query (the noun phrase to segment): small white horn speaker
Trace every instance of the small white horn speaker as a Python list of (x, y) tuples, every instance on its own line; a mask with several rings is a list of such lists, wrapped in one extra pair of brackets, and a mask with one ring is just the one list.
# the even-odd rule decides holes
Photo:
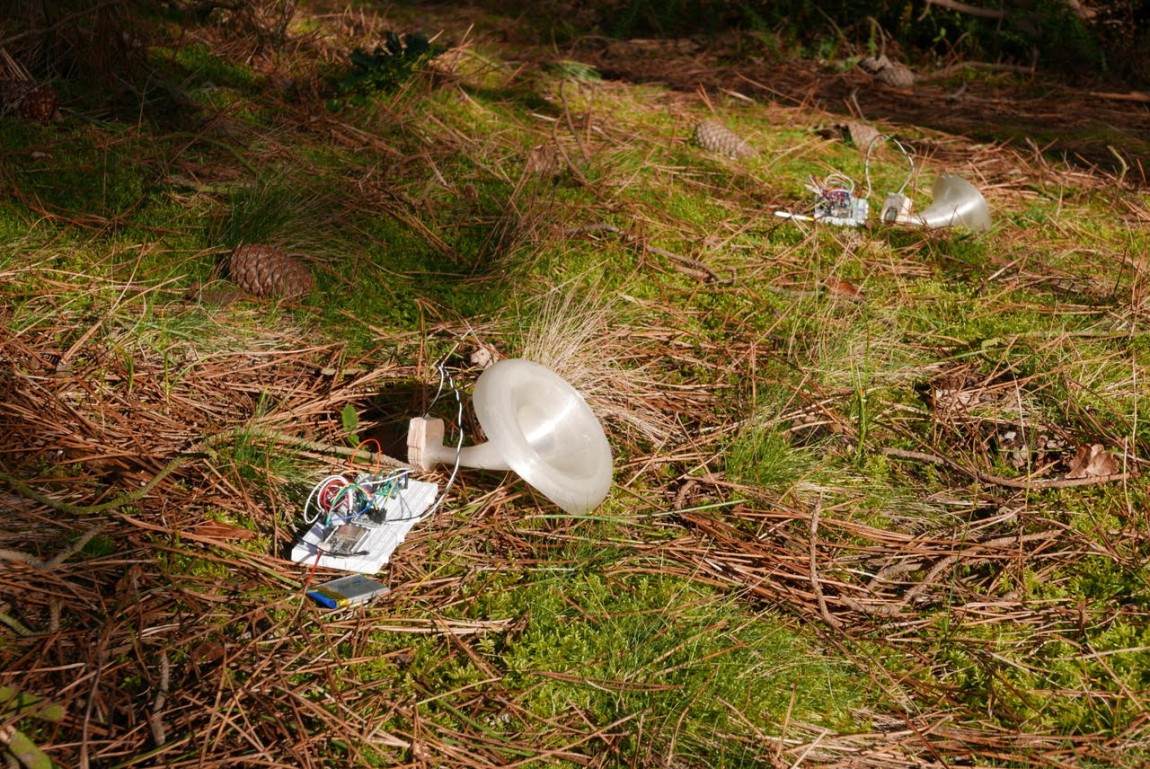
[(473, 406), (488, 442), (460, 449), (444, 445), (444, 422), (438, 418), (412, 418), (408, 436), (408, 458), (411, 465), (423, 471), (439, 464), (452, 465), (458, 460), (461, 467), (515, 472), (567, 513), (580, 514), (595, 508), (605, 499), (612, 483), (612, 453), (601, 425), (579, 392), (549, 368), (525, 359), (509, 359), (494, 364), (481, 374), (474, 387)]
[(957, 226), (964, 226), (973, 231), (985, 231), (991, 228), (991, 217), (989, 207), (985, 199), (976, 187), (959, 177), (952, 175), (942, 175), (937, 178), (932, 186), (932, 203), (918, 215), (912, 217), (912, 221), (929, 228), (939, 228)]

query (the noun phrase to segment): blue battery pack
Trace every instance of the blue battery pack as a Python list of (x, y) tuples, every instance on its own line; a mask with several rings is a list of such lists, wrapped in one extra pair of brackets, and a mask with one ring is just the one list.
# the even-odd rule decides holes
[(332, 609), (365, 603), (389, 591), (387, 586), (360, 573), (333, 580), (310, 589), (306, 594), (319, 605)]

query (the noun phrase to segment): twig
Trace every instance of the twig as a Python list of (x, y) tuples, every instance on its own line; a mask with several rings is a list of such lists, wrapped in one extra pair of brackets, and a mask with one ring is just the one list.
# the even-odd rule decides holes
[(166, 730), (163, 723), (163, 711), (170, 683), (170, 662), (165, 650), (161, 650), (159, 656), (160, 677), (157, 694), (153, 702), (152, 711), (149, 715), (148, 720), (156, 746), (160, 748), (166, 741)]
[(36, 635), (36, 632), (30, 629), (18, 620), (7, 613), (9, 604), (0, 604), (0, 623), (6, 626), (12, 630), (18, 635), (24, 637), (30, 637)]
[(883, 448), (882, 454), (902, 459), (920, 461), (951, 468), (983, 482), (1006, 487), (1031, 490), (1038, 489), (1052, 489), (1078, 487), (1125, 480), (1133, 477), (1133, 473), (1120, 473), (1102, 476), (1093, 476), (1081, 478), (1036, 479), (1020, 478), (1008, 478), (994, 475), (972, 468), (967, 467), (959, 463), (941, 456), (920, 452), (888, 448)]
[(579, 135), (574, 125), (564, 90), (567, 81), (561, 81), (559, 87), (559, 94), (563, 109), (564, 116), (570, 130), (582, 157), (584, 164), (589, 166), (590, 162), (590, 156)]
[(103, 530), (104, 525), (98, 525), (88, 530), (73, 543), (53, 557), (47, 560), (42, 560), (37, 557), (21, 551), (5, 549), (0, 549), (0, 560), (6, 560), (11, 562), (27, 564), (40, 571), (49, 571), (59, 566), (65, 560), (81, 550), (89, 541)]
[(853, 610), (860, 613), (875, 616), (884, 616), (889, 617), (898, 615), (906, 605), (906, 600), (899, 600), (892, 603), (868, 604), (848, 596), (841, 596), (839, 599), (844, 605)]
[(58, 28), (66, 26), (74, 22), (78, 18), (95, 13), (107, 7), (125, 3), (125, 0), (106, 0), (93, 6), (85, 8), (62, 17), (49, 27), (34, 29), (29, 29), (0, 40), (0, 46), (6, 46), (21, 39), (37, 35), (43, 35)]
[[(868, 604), (848, 596), (842, 596), (838, 599), (849, 608), (860, 613), (877, 616), (895, 616), (936, 581), (947, 569), (957, 562), (982, 550), (1004, 547), (1027, 542), (1051, 539), (1061, 534), (1062, 530), (1053, 529), (1029, 534), (1015, 534), (973, 543), (962, 551), (946, 556), (933, 565), (923, 578), (910, 588), (896, 601), (878, 604)], [(869, 586), (872, 590), (881, 576), (892, 576), (895, 572), (908, 571), (919, 566), (917, 562), (885, 567), (871, 581)]]
[(54, 557), (43, 563), (42, 570), (46, 571), (51, 570), (59, 566), (65, 560), (81, 550), (96, 536), (103, 531), (104, 525), (98, 525), (91, 528), (83, 534), (71, 545), (60, 552)]
[(998, 548), (1025, 542), (1049, 539), (1059, 535), (1063, 531), (1056, 529), (1029, 534), (1008, 535), (989, 540), (974, 543), (968, 548), (960, 552), (948, 556), (942, 559), (931, 568), (921, 581), (906, 591), (903, 597), (904, 602), (910, 601), (921, 593), (928, 587), (950, 566), (961, 559), (983, 549), (992, 548)]
[(106, 511), (140, 500), (150, 492), (165, 478), (173, 472), (191, 461), (194, 457), (187, 455), (181, 455), (174, 458), (149, 481), (139, 488), (103, 503), (89, 506), (81, 506), (58, 500), (41, 493), (22, 481), (4, 472), (0, 472), (0, 480), (8, 484), (20, 494), (60, 512), (71, 515), (87, 515)]
[(0, 731), (0, 743), (27, 769), (53, 769), (54, 765), (50, 758), (39, 749), (26, 735), (10, 726), (1, 726)]
[(244, 435), (264, 438), (277, 442), (293, 445), (302, 450), (351, 458), (358, 461), (372, 461), (385, 467), (400, 468), (410, 468), (408, 463), (380, 453), (323, 443), (286, 434), (278, 431), (265, 428), (257, 428), (244, 427), (219, 435), (226, 438), (228, 433), (239, 433)]
[[(4, 472), (0, 472), (0, 481), (6, 483), (23, 496), (66, 514), (82, 516), (111, 510), (140, 500), (153, 490), (162, 480), (179, 468), (206, 454), (211, 456), (213, 447), (227, 439), (239, 436), (253, 436), (294, 445), (300, 449), (370, 460), (387, 467), (409, 467), (406, 463), (384, 455), (312, 441), (265, 428), (240, 426), (210, 436), (199, 443), (189, 452), (175, 456), (150, 480), (140, 487), (103, 503), (87, 506), (76, 505), (50, 497), (38, 491), (26, 483)], [(29, 563), (28, 556), (11, 551), (0, 551), (0, 557), (15, 555), (11, 560)]]
[(107, 637), (102, 637), (97, 647), (95, 655), (95, 669), (90, 691), (88, 695), (81, 727), (81, 734), (79, 758), (80, 769), (90, 769), (90, 759), (89, 755), (90, 745), (89, 737), (93, 713), (98, 696), (99, 690), (108, 660)]
[(627, 231), (606, 223), (599, 223), (590, 225), (565, 229), (563, 233), (571, 235), (603, 231), (618, 235), (627, 243), (636, 243), (644, 250), (657, 255), (662, 256), (680, 265), (680, 271), (702, 280), (723, 284), (733, 283), (733, 279), (723, 279), (710, 268), (699, 260), (677, 254), (668, 250), (642, 242), (638, 237)]
[(996, 72), (1005, 72), (1026, 75), (1035, 75), (1034, 67), (1027, 65), (1015, 65), (991, 62), (973, 61), (961, 62), (919, 75), (917, 80), (928, 81), (947, 78), (959, 71), (972, 69)]
[(820, 612), (827, 623), (836, 629), (841, 628), (843, 623), (832, 615), (829, 610), (819, 581), (817, 567), (817, 549), (816, 544), (819, 519), (821, 508), (821, 497), (810, 514), (809, 568), (810, 581), (817, 600)]
[(1141, 103), (1150, 103), (1150, 94), (1140, 91), (1131, 91), (1127, 93), (1107, 92), (1090, 92), (1090, 96), (1100, 99)]

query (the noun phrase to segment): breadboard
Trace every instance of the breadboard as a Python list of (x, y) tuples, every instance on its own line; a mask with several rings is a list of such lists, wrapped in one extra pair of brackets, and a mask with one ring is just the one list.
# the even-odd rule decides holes
[(321, 567), (361, 573), (373, 574), (379, 571), (406, 537), (408, 533), (435, 501), (439, 491), (438, 483), (409, 481), (407, 488), (385, 502), (386, 522), (370, 530), (359, 545), (363, 554), (344, 557), (338, 557), (320, 553), (319, 544), (324, 539), (325, 529), (322, 521), (316, 522), (295, 545), (291, 552), (291, 559), (296, 562), (316, 563)]

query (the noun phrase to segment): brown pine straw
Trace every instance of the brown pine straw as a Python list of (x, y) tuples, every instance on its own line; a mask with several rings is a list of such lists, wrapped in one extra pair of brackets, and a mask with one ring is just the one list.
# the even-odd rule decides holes
[[(437, 636), (469, 659), (479, 660), (467, 639), (480, 634), (514, 632), (510, 617), (468, 622), (396, 615), (387, 606), (332, 620), (300, 597), (304, 584), (324, 577), (282, 557), (299, 531), (299, 497), (318, 476), (347, 468), (356, 451), (343, 447), (339, 414), (348, 403), (359, 408), (394, 385), (411, 393), (400, 415), (419, 414), (428, 403), (427, 370), (346, 358), (336, 345), (316, 345), (271, 332), (238, 351), (167, 347), (163, 356), (141, 344), (127, 361), (100, 327), (83, 328), (84, 346), (55, 344), (78, 334), (47, 319), (17, 335), (0, 323), (0, 430), (8, 438), (0, 451), (0, 484), (10, 520), (0, 539), (0, 620), (4, 621), (3, 681), (30, 693), (47, 693), (68, 715), (42, 746), (61, 766), (324, 766), (341, 750), (351, 765), (366, 763), (368, 749), (398, 760), (421, 751), (459, 766), (508, 765), (508, 755), (524, 763), (556, 758), (586, 763), (588, 744), (617, 739), (626, 724), (598, 725), (577, 714), (573, 722), (541, 723), (493, 678), (475, 703), (477, 724), (495, 700), (524, 723), (521, 738), (504, 738), (422, 722), (422, 732), (382, 728), (387, 719), (415, 726), (416, 698), (382, 692), (360, 682), (357, 666), (403, 661), (405, 651), (365, 654), (368, 634)], [(535, 547), (509, 528), (505, 536), (483, 519), (454, 520), (447, 514), (413, 533), (392, 573), (394, 595), (418, 597), (420, 605), (449, 607), (459, 580), (429, 578), (428, 537), (458, 527), (462, 542), (504, 538), (511, 549)], [(255, 441), (296, 457), (302, 474), (283, 476), (268, 468), (257, 484), (229, 468), (234, 445)], [(698, 409), (702, 391), (688, 388), (651, 399), (673, 413)], [(497, 516), (513, 495), (499, 489), (469, 495)], [(459, 479), (457, 494), (469, 496), (465, 479)], [(468, 547), (454, 557), (473, 559)], [(219, 332), (229, 334), (225, 312)]]
[[(592, 744), (614, 743), (633, 723), (598, 725), (578, 712), (544, 723), (519, 704), (522, 692), (504, 691), (496, 668), (468, 702), (473, 722), (452, 729), (417, 717), (418, 701), (432, 693), (398, 695), (358, 681), (359, 665), (406, 665), (403, 646), (382, 656), (365, 647), (369, 634), (442, 637), (445, 651), (491, 668), (473, 645), (476, 636), (517, 632), (514, 617), (464, 622), (443, 617), (458, 600), (459, 579), (438, 577), (430, 543), (446, 535), (456, 544), (446, 556), (491, 572), (552, 560), (545, 547), (580, 536), (572, 523), (555, 525), (542, 546), (537, 531), (508, 510), (531, 490), (519, 485), (457, 490), (480, 515), (438, 516), (415, 530), (390, 571), (394, 597), (426, 607), (421, 617), (396, 613), (389, 602), (349, 617), (327, 618), (299, 597), (309, 571), (282, 557), (298, 532), (298, 491), (308, 479), (265, 472), (257, 483), (229, 469), (229, 451), (241, 436), (292, 454), (315, 476), (345, 468), (338, 415), (347, 403), (361, 407), (382, 390), (428, 379), (426, 370), (343, 358), (337, 346), (303, 344), (287, 335), (259, 338), (243, 352), (166, 352), (186, 357), (180, 376), (173, 379), (156, 351), (137, 350), (131, 369), (99, 333), (61, 370), (58, 328), (46, 324), (17, 335), (1, 329), (0, 427), (9, 438), (0, 454), (9, 524), (0, 538), (0, 613), (6, 637), (0, 683), (54, 698), (68, 714), (44, 748), (63, 765), (312, 767), (326, 765), (338, 740), (353, 765), (374, 749), (399, 761), (422, 754), (444, 766), (515, 765), (556, 758), (596, 766)], [(657, 446), (613, 421), (615, 436), (633, 442), (618, 475), (622, 495), (672, 471), (680, 477), (659, 501), (646, 490), (634, 496), (637, 514), (676, 528), (673, 538), (629, 544), (637, 555), (617, 572), (674, 572), (825, 629), (827, 641), (853, 655), (844, 639), (861, 638), (902, 645), (945, 619), (1031, 627), (1035, 641), (1107, 617), (1061, 601), (1036, 602), (999, 584), (1023, 566), (1041, 575), (1054, 565), (1099, 552), (1099, 545), (1061, 522), (1028, 515), (925, 531), (882, 529), (845, 518), (836, 503), (769, 500), (709, 469), (739, 426), (716, 407), (729, 394), (720, 386), (666, 388), (653, 381), (633, 380), (628, 394), (657, 413), (674, 414), (682, 429), (666, 431)], [(1123, 745), (1146, 738), (1144, 723), (1112, 738), (1014, 733), (983, 726), (928, 676), (892, 680), (872, 659), (855, 659), (882, 687), (939, 701), (939, 711), (890, 720), (890, 714), (866, 714), (878, 728), (865, 734), (839, 734), (793, 722), (757, 743), (788, 766), (800, 761), (859, 767), (942, 766), (969, 758), (1057, 766), (1089, 756), (1121, 766)], [(736, 334), (721, 342), (653, 329), (633, 334), (635, 363), (725, 361), (723, 376), (738, 377), (756, 353)], [(506, 715), (522, 724), (519, 737), (496, 736), (473, 725)], [(843, 422), (826, 393), (801, 396), (829, 425)], [(402, 413), (422, 413), (428, 392), (416, 387)], [(429, 329), (431, 336), (485, 333), (440, 323)], [(92, 556), (84, 544), (114, 542), (112, 552)]]

